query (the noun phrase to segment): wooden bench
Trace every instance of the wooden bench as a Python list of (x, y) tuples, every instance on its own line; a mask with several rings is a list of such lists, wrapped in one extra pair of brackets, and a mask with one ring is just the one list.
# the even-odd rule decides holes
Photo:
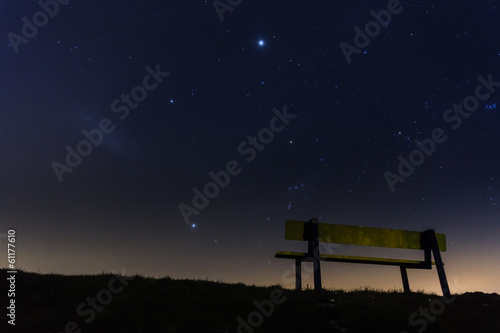
[[(407, 268), (418, 269), (432, 269), (432, 265), (436, 265), (437, 270), (442, 290), (444, 296), (450, 297), (449, 289), (440, 252), (446, 250), (446, 239), (444, 234), (436, 234), (433, 228), (422, 232), (378, 228), (318, 223), (316, 218), (309, 221), (302, 221), (286, 220), (285, 238), (289, 240), (308, 241), (308, 252), (277, 252), (274, 257), (278, 258), (295, 259), (296, 277), (296, 289), (301, 291), (301, 262), (313, 262), (315, 290), (321, 290), (321, 282), (320, 261), (328, 261), (356, 263), (399, 266), (402, 278), (404, 292), (409, 294), (410, 290), (407, 273)], [(356, 245), (423, 250), (424, 260), (389, 259), (383, 258), (325, 254), (319, 254), (319, 242)], [(431, 252), (435, 261), (431, 262)]]

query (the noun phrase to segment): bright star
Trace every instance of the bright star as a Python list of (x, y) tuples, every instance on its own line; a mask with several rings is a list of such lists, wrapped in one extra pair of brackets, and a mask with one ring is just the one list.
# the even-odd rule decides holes
[(194, 224), (193, 222), (191, 225), (192, 228), (195, 228), (196, 226), (195, 222)]
[(264, 46), (265, 44), (264, 40), (259, 40), (258, 42), (259, 46)]

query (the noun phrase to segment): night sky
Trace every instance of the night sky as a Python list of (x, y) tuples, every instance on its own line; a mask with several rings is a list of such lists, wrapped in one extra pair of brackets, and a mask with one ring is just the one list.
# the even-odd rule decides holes
[[(6, 266), (6, 232), (16, 229), (18, 266), (28, 271), (69, 274), (123, 271), (151, 276), (216, 280), (262, 285), (278, 284), (292, 288), (295, 281), (282, 278), (294, 261), (274, 258), (275, 251), (306, 251), (306, 243), (284, 240), (285, 220), (319, 218), (320, 222), (422, 231), (431, 228), (447, 235), (448, 252), (442, 254), (452, 294), (470, 291), (499, 292), (500, 258), (500, 143), (498, 104), (500, 97), (500, 9), (497, 1), (304, 1), (219, 1), (215, 9), (213, 1), (71, 1), (64, 5), (52, 0), (46, 5), (32, 1), (2, 1), (0, 60), (0, 246), (3, 258), (0, 266)], [(402, 288), (398, 267), (322, 262), (323, 284), (329, 288)], [(384, 256), (396, 258), (422, 258), (420, 251), (329, 245), (320, 248), (323, 253)], [(409, 271), (410, 288), (440, 292), (436, 269)], [(195, 193), (207, 190), (210, 198), (193, 200)], [(44, 5), (50, 15), (40, 14)], [(302, 283), (313, 285), (311, 277)]]

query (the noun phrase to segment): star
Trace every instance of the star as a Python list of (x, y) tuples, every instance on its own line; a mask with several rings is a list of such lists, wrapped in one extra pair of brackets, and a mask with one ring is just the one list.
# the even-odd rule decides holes
[(266, 44), (265, 43), (264, 40), (259, 40), (258, 43), (259, 46), (262, 47)]

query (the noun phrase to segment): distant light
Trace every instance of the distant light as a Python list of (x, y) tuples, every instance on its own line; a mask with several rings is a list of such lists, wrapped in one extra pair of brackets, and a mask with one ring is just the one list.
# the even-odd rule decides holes
[(195, 228), (196, 226), (195, 222), (194, 224), (193, 222), (191, 225), (192, 228)]
[(259, 40), (258, 42), (259, 46), (264, 46), (265, 44), (264, 40)]
[(171, 98), (170, 103), (174, 103), (174, 100), (172, 99)]

